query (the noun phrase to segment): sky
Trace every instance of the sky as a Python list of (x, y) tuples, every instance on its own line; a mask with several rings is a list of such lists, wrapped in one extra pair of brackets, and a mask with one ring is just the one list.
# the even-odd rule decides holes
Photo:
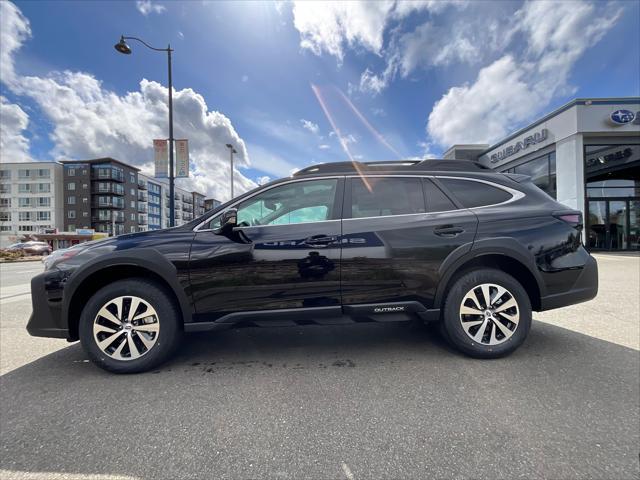
[(121, 55), (112, 48), (122, 34), (139, 37), (157, 48), (173, 47), (173, 70), (175, 138), (189, 138), (191, 177), (177, 180), (180, 187), (198, 190), (222, 201), (229, 199), (229, 151), (224, 145), (231, 142), (236, 148), (235, 194), (314, 163), (350, 160), (362, 161), (437, 158), (454, 143), (492, 143), (574, 98), (640, 96), (640, 1), (412, 1), (340, 2), (76, 1), (0, 2), (0, 7), (0, 156), (1, 162), (113, 157), (153, 174), (153, 139), (168, 137), (167, 54), (150, 50), (131, 40), (132, 55)]

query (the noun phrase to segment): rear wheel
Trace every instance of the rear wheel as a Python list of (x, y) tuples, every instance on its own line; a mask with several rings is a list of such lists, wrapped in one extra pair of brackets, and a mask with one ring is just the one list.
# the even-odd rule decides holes
[(104, 287), (94, 294), (85, 307), (80, 318), (79, 333), (81, 343), (92, 361), (105, 370), (117, 373), (133, 373), (145, 371), (155, 367), (166, 361), (178, 345), (181, 337), (180, 316), (176, 306), (165, 290), (155, 283), (141, 278), (117, 281)]
[(495, 358), (510, 354), (524, 342), (530, 329), (532, 317), (530, 300), (522, 285), (511, 276), (502, 271), (491, 269), (482, 269), (469, 272), (457, 279), (446, 297), (442, 326), (447, 340), (454, 346), (468, 355), (480, 358)]

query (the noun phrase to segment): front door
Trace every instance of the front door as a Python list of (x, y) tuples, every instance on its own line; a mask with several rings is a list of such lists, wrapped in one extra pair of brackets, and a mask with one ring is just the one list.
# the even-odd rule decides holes
[(310, 307), (334, 307), (340, 310), (340, 243), (341, 228), (340, 213), (342, 203), (343, 179), (338, 178), (294, 181), (269, 188), (243, 201), (238, 206), (238, 227), (228, 236), (217, 235), (212, 231), (217, 225), (217, 217), (195, 234), (190, 257), (190, 281), (198, 320), (214, 320), (229, 313)]
[(457, 208), (451, 200), (430, 180), (415, 176), (402, 177), (398, 176), (350, 178), (346, 188), (343, 225), (342, 280), (344, 305), (418, 302), (425, 308), (431, 308), (439, 278), (439, 267), (451, 252), (459, 247), (470, 248), (477, 229), (477, 218), (470, 210)]

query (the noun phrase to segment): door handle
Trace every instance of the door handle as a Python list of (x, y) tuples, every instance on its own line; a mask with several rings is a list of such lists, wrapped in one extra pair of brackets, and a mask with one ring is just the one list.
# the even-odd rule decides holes
[(324, 248), (337, 241), (337, 236), (316, 235), (306, 238), (303, 243), (308, 246), (316, 248)]
[(454, 237), (464, 232), (465, 230), (459, 226), (447, 225), (434, 228), (434, 233), (439, 236), (444, 237)]

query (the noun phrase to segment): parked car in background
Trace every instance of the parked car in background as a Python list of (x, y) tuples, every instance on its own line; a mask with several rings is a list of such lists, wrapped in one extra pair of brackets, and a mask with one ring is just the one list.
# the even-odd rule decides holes
[(45, 256), (49, 255), (52, 251), (50, 245), (45, 242), (37, 241), (29, 241), (13, 244), (6, 248), (7, 251), (14, 252), (23, 252), (24, 255), (40, 255)]
[(462, 352), (477, 358), (497, 358), (513, 352), (525, 341), (532, 322), (532, 312), (558, 308), (595, 298), (598, 288), (597, 264), (582, 245), (583, 214), (560, 204), (533, 184), (529, 176), (497, 173), (470, 161), (425, 160), (401, 162), (343, 163), (316, 165), (242, 195), (185, 225), (169, 229), (131, 234), (74, 247), (47, 264), (47, 270), (31, 280), (33, 312), (27, 327), (30, 335), (80, 340), (92, 361), (108, 371), (126, 373), (148, 370), (166, 360), (179, 343), (182, 333), (242, 326), (337, 324), (420, 320), (439, 323), (444, 337)]

